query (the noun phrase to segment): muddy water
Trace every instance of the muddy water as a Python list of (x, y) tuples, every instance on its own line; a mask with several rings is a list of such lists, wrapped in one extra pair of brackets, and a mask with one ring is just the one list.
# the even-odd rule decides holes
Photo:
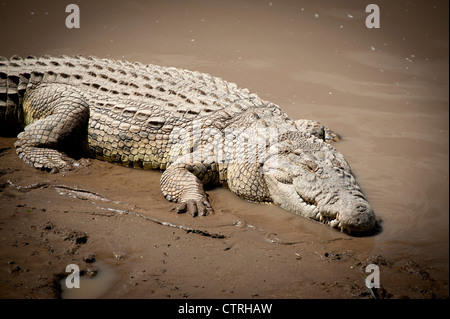
[[(424, 261), (429, 267), (448, 268), (449, 246), (449, 135), (448, 54), (448, 1), (375, 1), (381, 9), (381, 29), (368, 29), (365, 25), (365, 1), (353, 1), (191, 1), (187, 4), (166, 1), (80, 2), (80, 29), (66, 29), (65, 3), (58, 1), (42, 1), (31, 3), (3, 0), (0, 4), (1, 42), (0, 55), (83, 54), (187, 68), (210, 73), (249, 88), (263, 98), (278, 104), (294, 119), (303, 118), (319, 120), (342, 135), (343, 140), (335, 145), (346, 157), (378, 217), (382, 219), (382, 232), (376, 236), (358, 239), (360, 248), (393, 256), (414, 256)], [(285, 240), (296, 240), (296, 232), (306, 232), (310, 236), (333, 236), (330, 230), (308, 221), (300, 221), (274, 207), (246, 203), (224, 190), (211, 190), (214, 205), (224, 209), (229, 209), (240, 218), (270, 233), (285, 234)], [(114, 179), (109, 180), (105, 171), (103, 182), (113, 185)]]
[(66, 278), (62, 279), (60, 285), (62, 288), (61, 297), (64, 299), (89, 299), (98, 298), (105, 294), (113, 285), (117, 276), (114, 272), (112, 268), (108, 265), (104, 263), (97, 261), (95, 269), (91, 269), (92, 277), (86, 276), (80, 276), (79, 282), (76, 284), (80, 287), (77, 289), (70, 289), (66, 287), (71, 285), (66, 285)]

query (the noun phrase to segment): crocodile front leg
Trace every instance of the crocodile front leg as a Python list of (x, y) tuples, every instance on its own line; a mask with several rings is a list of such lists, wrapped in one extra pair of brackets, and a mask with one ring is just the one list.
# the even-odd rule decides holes
[(79, 93), (69, 86), (65, 85), (52, 84), (42, 86), (29, 90), (24, 98), (23, 107), (26, 126), (24, 131), (18, 135), (18, 139), (15, 144), (17, 153), (22, 160), (36, 168), (53, 172), (56, 172), (61, 169), (67, 169), (78, 163), (60, 150), (64, 148), (68, 149), (80, 143), (80, 139), (83, 140), (86, 133), (80, 134), (82, 130), (86, 130), (89, 116), (89, 109), (87, 104)]
[(182, 213), (187, 212), (193, 216), (205, 216), (213, 212), (213, 210), (205, 193), (203, 185), (210, 183), (217, 183), (219, 174), (214, 168), (216, 166), (207, 160), (195, 162), (191, 159), (196, 157), (190, 154), (179, 159), (168, 167), (164, 172), (161, 178), (160, 184), (163, 195), (167, 200), (178, 203), (176, 209), (178, 213)]

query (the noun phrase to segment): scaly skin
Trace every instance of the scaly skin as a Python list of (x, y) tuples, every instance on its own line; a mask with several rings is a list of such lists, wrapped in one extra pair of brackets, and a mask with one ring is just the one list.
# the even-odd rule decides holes
[(367, 232), (375, 226), (375, 215), (356, 182), (344, 157), (329, 143), (339, 137), (320, 123), (308, 120), (293, 121), (277, 106), (233, 84), (207, 74), (180, 69), (88, 57), (29, 57), (25, 59), (15, 56), (10, 59), (0, 58), (0, 133), (11, 135), (21, 132), (15, 145), (19, 158), (38, 169), (54, 172), (79, 165), (68, 153), (82, 151), (95, 158), (132, 167), (164, 170), (161, 179), (161, 190), (166, 199), (178, 203), (178, 212), (187, 211), (193, 215), (206, 215), (213, 210), (203, 189), (205, 184), (224, 185), (244, 199), (261, 202), (273, 202), (292, 212), (349, 232)]

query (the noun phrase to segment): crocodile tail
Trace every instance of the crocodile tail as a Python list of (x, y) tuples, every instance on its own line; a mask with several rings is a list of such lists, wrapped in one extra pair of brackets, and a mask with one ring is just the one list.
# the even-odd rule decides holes
[(24, 60), (18, 56), (14, 56), (9, 59), (0, 56), (0, 136), (16, 136), (24, 127), (22, 101), (30, 78), (30, 74), (24, 67)]

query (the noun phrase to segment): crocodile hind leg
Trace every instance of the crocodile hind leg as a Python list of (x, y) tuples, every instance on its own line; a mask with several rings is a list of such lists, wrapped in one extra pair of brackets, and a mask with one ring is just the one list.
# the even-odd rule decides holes
[(317, 121), (304, 119), (296, 120), (295, 122), (298, 129), (304, 131), (321, 139), (328, 143), (341, 141), (340, 135), (330, 129), (326, 126)]
[(87, 137), (87, 133), (82, 130), (87, 130), (87, 126), (89, 115), (89, 109), (87, 104), (79, 93), (71, 87), (67, 85), (51, 84), (53, 85), (45, 85), (29, 90), (24, 98), (23, 105), (25, 123), (28, 124), (23, 132), (18, 135), (18, 139), (15, 144), (17, 154), (22, 160), (38, 169), (56, 172), (62, 169), (69, 169), (74, 166), (79, 166), (78, 162), (66, 155), (66, 154), (60, 150), (72, 148)]

